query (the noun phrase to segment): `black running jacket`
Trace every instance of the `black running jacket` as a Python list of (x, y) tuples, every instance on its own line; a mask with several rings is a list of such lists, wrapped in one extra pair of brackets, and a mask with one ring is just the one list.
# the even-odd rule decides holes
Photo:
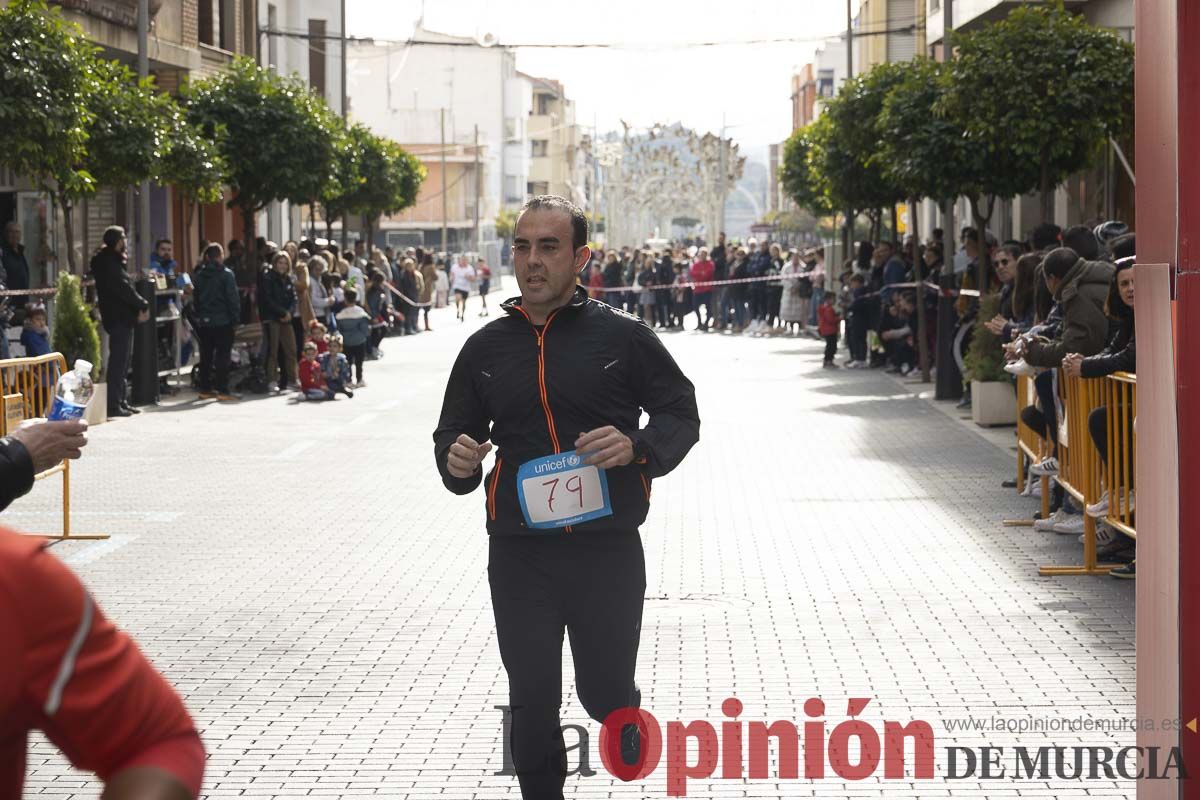
[[(435, 461), (446, 488), (457, 494), (470, 494), (483, 480), (481, 471), (465, 479), (454, 478), (447, 470), (447, 452), (459, 435), (465, 433), (480, 444), (490, 439), (496, 449), (495, 465), (485, 478), (487, 525), (489, 534), (551, 534), (637, 530), (648, 513), (652, 480), (675, 469), (699, 438), (699, 420), (694, 388), (653, 331), (638, 318), (593, 299), (580, 287), (570, 303), (552, 313), (541, 330), (533, 325), (516, 297), (501, 305), (506, 314), (469, 337), (452, 368), (435, 437)], [(580, 433), (610, 424), (634, 440), (635, 463), (606, 470), (612, 515), (563, 528), (532, 530), (526, 526), (517, 495), (517, 469), (524, 462), (551, 454), (571, 452)], [(650, 418), (643, 429), (639, 424), (643, 408)]]

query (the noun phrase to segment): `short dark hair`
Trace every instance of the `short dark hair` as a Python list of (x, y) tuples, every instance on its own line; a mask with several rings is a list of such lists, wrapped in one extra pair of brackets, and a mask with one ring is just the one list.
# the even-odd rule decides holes
[(1096, 260), (1100, 254), (1099, 242), (1091, 228), (1081, 225), (1069, 227), (1062, 235), (1062, 245), (1076, 251), (1077, 255), (1087, 260)]
[(103, 245), (108, 248), (114, 248), (119, 241), (125, 237), (125, 231), (121, 226), (113, 225), (106, 228), (102, 236)]
[(168, 238), (159, 238), (155, 243), (155, 251), (163, 244), (172, 244), (172, 240)]
[(1112, 239), (1108, 244), (1108, 250), (1111, 257), (1114, 261), (1124, 258), (1135, 256), (1135, 232), (1130, 232)]
[(231, 239), (228, 243), (228, 249), (231, 253), (235, 250), (242, 249), (243, 245), (241, 240), (235, 239)]
[(1035, 251), (1042, 251), (1053, 247), (1060, 242), (1061, 233), (1061, 229), (1057, 224), (1051, 223), (1042, 223), (1033, 229), (1030, 236), (1032, 246)]
[(586, 245), (589, 237), (589, 228), (586, 216), (581, 208), (565, 198), (554, 195), (540, 195), (532, 198), (522, 206), (521, 214), (533, 210), (546, 210), (561, 211), (569, 215), (572, 226), (572, 244), (574, 251)]
[(1043, 271), (1048, 275), (1062, 280), (1069, 271), (1081, 257), (1076, 251), (1069, 247), (1059, 247), (1047, 254), (1043, 262)]
[(357, 292), (352, 288), (346, 288), (344, 291), (344, 299), (347, 304), (352, 304), (356, 303), (358, 296)]

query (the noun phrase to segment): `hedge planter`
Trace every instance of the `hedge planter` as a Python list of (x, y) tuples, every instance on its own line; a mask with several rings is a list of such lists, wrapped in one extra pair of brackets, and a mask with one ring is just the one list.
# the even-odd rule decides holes
[(1010, 381), (971, 381), (972, 417), (975, 423), (983, 427), (1013, 425), (1017, 423), (1017, 414), (1015, 388)]

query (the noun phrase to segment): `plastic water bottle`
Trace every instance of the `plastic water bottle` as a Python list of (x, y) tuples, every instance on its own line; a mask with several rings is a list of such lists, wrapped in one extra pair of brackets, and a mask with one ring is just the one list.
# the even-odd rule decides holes
[(48, 420), (76, 420), (81, 418), (93, 393), (93, 383), (91, 378), (92, 364), (85, 360), (80, 359), (75, 362), (74, 369), (61, 375), (57, 383), (55, 395), (51, 408), (47, 416)]

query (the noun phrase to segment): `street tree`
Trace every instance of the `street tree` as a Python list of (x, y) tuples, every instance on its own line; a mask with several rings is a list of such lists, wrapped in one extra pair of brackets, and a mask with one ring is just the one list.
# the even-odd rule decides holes
[[(4, 87), (0, 94), (0, 163), (31, 179), (44, 191), (55, 194), (63, 210), (67, 242), (74, 243), (70, 206), (62, 198), (81, 196), (95, 189), (95, 180), (83, 165), (89, 127), (95, 113), (83, 100), (87, 91), (89, 66), (95, 62), (95, 47), (86, 40), (78, 26), (62, 19), (58, 9), (49, 9), (42, 0), (15, 0), (0, 8), (0, 71)], [(77, 271), (74, 248), (69, 244), (67, 254), (71, 272)]]
[(210, 138), (188, 122), (186, 108), (173, 102), (169, 109), (169, 132), (164, 153), (159, 163), (156, 181), (163, 185), (170, 185), (184, 206), (184, 230), (181, 244), (185, 252), (191, 253), (190, 232), (196, 206), (202, 203), (215, 203), (221, 200), (227, 167), (218, 143), (223, 135), (223, 128), (218, 127), (211, 132), (215, 138)]
[(979, 182), (990, 207), (995, 197), (1008, 197), (1039, 190), (1043, 220), (1053, 218), (1053, 189), (1068, 176), (1089, 166), (1108, 137), (1119, 138), (1130, 129), (1133, 105), (1133, 47), (1113, 31), (1092, 26), (1082, 16), (1066, 12), (1060, 4), (1018, 7), (1004, 19), (952, 38), (958, 56), (949, 62), (947, 90), (939, 105), (948, 120), (959, 126), (964, 137), (990, 154), (993, 179)]
[(343, 213), (353, 213), (361, 216), (368, 243), (373, 241), (374, 230), (381, 216), (396, 213), (415, 204), (420, 185), (426, 175), (425, 167), (396, 143), (373, 133), (362, 125), (355, 125), (348, 131), (357, 173), (349, 192), (338, 197)]
[(361, 173), (362, 150), (361, 141), (371, 133), (361, 125), (355, 125), (348, 128), (344, 126), (338, 131), (333, 145), (334, 149), (333, 166), (330, 180), (326, 182), (317, 199), (321, 206), (326, 228), (326, 239), (333, 240), (332, 224), (336, 220), (341, 219), (343, 233), (347, 230), (346, 217), (351, 211), (354, 196), (364, 179)]
[(219, 152), (227, 164), (226, 181), (234, 194), (228, 205), (237, 208), (242, 216), (247, 256), (254, 259), (254, 216), (274, 200), (303, 204), (317, 200), (334, 173), (334, 142), (337, 137), (336, 119), (325, 103), (297, 78), (279, 76), (246, 58), (238, 58), (224, 71), (186, 86), (189, 117), (210, 138), (221, 128), (225, 133), (219, 138)]
[(821, 149), (823, 138), (828, 135), (829, 119), (821, 117), (797, 130), (785, 141), (779, 177), (784, 190), (797, 206), (819, 216), (833, 214), (836, 208), (832, 202), (821, 168), (823, 163)]
[(884, 208), (892, 208), (906, 197), (903, 189), (894, 183), (886, 172), (878, 156), (880, 141), (877, 125), (884, 101), (890, 90), (902, 80), (903, 72), (899, 64), (879, 64), (870, 71), (847, 81), (835, 97), (826, 102), (822, 117), (829, 117), (828, 128), (823, 130), (820, 142), (819, 172), (827, 186), (831, 202), (837, 207), (864, 211), (872, 223), (873, 235), (878, 235)]

